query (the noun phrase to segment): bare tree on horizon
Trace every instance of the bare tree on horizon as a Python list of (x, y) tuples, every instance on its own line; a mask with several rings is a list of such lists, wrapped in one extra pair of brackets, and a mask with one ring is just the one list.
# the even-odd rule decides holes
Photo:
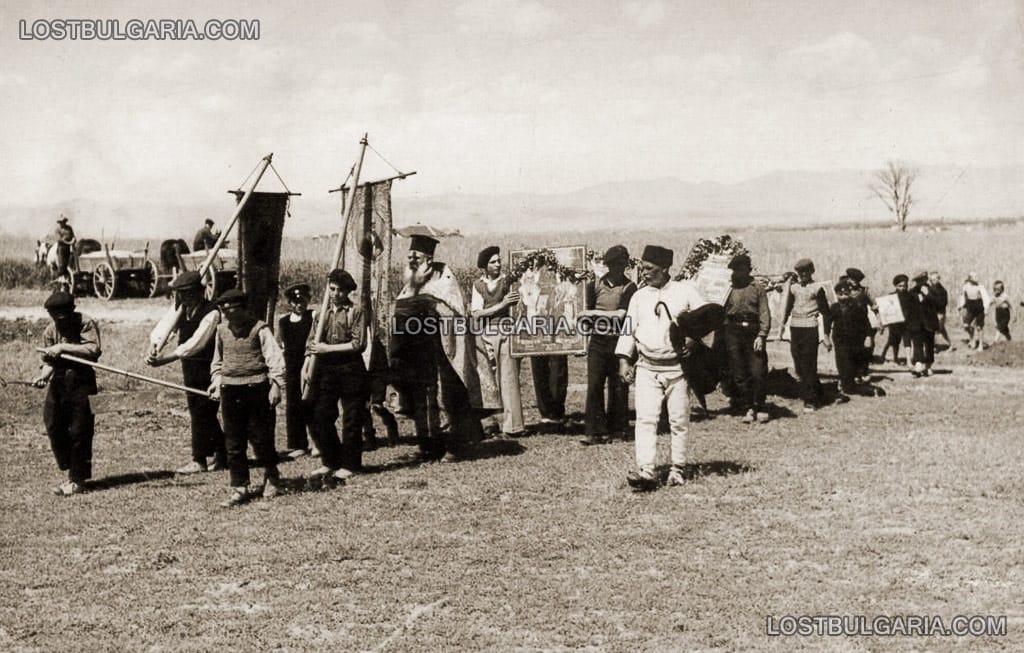
[(889, 160), (886, 169), (876, 171), (874, 177), (875, 181), (869, 186), (872, 192), (883, 201), (894, 217), (901, 232), (905, 231), (907, 218), (910, 209), (914, 201), (911, 191), (917, 172), (901, 163)]

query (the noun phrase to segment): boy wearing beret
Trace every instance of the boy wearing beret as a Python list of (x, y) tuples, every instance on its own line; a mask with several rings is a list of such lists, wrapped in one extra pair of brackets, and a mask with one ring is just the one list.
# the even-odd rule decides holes
[(99, 328), (92, 319), (75, 310), (74, 299), (68, 292), (56, 291), (43, 304), (53, 321), (43, 333), (44, 352), (40, 372), (33, 382), (36, 387), (48, 386), (44, 407), (44, 421), (54, 457), (60, 470), (66, 473), (66, 478), (52, 491), (59, 496), (69, 496), (83, 492), (92, 471), (92, 448), (95, 423), (88, 396), (97, 393), (95, 373), (91, 367), (62, 359), (61, 354), (68, 354), (93, 361), (97, 361), (101, 353)]
[[(315, 342), (316, 330), (311, 331), (306, 344), (306, 354), (317, 357), (315, 377), (309, 380), (313, 391), (311, 433), (321, 456), (322, 465), (309, 475), (314, 478), (335, 478), (343, 480), (362, 469), (362, 429), (366, 420), (369, 397), (369, 379), (362, 355), (367, 343), (367, 322), (363, 309), (352, 302), (349, 294), (358, 287), (351, 275), (343, 269), (335, 269), (328, 276), (329, 309), (322, 318), (325, 322), (322, 341)], [(342, 432), (340, 440), (336, 424), (339, 415), (338, 402), (342, 404)], [(303, 369), (303, 375), (309, 375), (308, 369)]]
[(280, 401), (285, 380), (283, 355), (268, 325), (252, 316), (246, 308), (247, 295), (233, 288), (220, 296), (216, 302), (224, 318), (217, 329), (211, 372), (210, 395), (221, 401), (232, 493), (221, 505), (225, 507), (237, 506), (250, 500), (256, 494), (248, 489), (250, 475), (246, 447), (251, 443), (259, 464), (265, 467), (262, 497), (271, 499), (280, 492), (277, 454), (274, 443), (275, 408)]

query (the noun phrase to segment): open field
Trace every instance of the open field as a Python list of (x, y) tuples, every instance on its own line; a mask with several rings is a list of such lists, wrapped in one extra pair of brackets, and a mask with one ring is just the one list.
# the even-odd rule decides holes
[[(918, 381), (894, 366), (877, 366), (876, 381), (888, 394), (797, 417), (800, 402), (788, 396), (770, 397), (776, 420), (751, 428), (722, 413), (692, 425), (689, 456), (699, 477), (690, 485), (638, 496), (624, 485), (633, 445), (622, 442), (587, 449), (576, 444), (579, 425), (566, 434), (540, 434), (511, 442), (484, 441), (475, 460), (452, 465), (409, 466), (401, 457), (413, 451), (411, 423), (402, 420), (403, 444), (365, 454), (370, 471), (331, 491), (301, 491), (298, 478), (314, 465), (307, 460), (281, 466), (295, 491), (231, 511), (215, 507), (227, 494), (226, 472), (176, 479), (170, 471), (188, 459), (188, 420), (182, 396), (101, 373), (92, 492), (64, 500), (48, 494), (58, 477), (41, 423), (42, 391), (12, 385), (0, 391), (0, 430), (6, 446), (0, 470), (0, 649), (15, 651), (377, 650), (625, 651), (736, 650), (1020, 650), (1024, 645), (1024, 499), (1024, 348), (1015, 343), (972, 354), (961, 350), (940, 354), (937, 367), (946, 373)], [(803, 614), (928, 615), (1006, 615), (1006, 637), (767, 637), (766, 617)], [(140, 360), (149, 326), (143, 319), (167, 300), (82, 300), (83, 311), (101, 317), (105, 363), (178, 381), (177, 365), (149, 371)], [(41, 291), (5, 291), (0, 305), (22, 304), (26, 319), (0, 321), (0, 373), (7, 379), (29, 378), (36, 365), (28, 350), (39, 339)], [(576, 412), (583, 406), (583, 361), (571, 359), (569, 407)], [(790, 365), (784, 343), (772, 343), (772, 367)], [(528, 422), (537, 422), (527, 370), (523, 380)], [(779, 371), (775, 389), (785, 396), (787, 375)], [(723, 409), (725, 400), (715, 393), (710, 408)]]

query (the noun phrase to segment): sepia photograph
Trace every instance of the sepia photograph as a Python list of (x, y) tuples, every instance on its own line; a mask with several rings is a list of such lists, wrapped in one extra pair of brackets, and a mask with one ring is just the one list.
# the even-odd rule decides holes
[(1024, 651), (1024, 0), (723, 0), (416, 0), (273, 2), (169, 0), (9, 0), (0, 7), (0, 179), (0, 638), (0, 651), (372, 651), (377, 652)]

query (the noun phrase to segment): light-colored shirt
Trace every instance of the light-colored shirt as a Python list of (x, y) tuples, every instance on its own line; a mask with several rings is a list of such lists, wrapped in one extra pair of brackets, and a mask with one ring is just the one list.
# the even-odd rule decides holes
[(649, 364), (661, 366), (677, 357), (669, 336), (669, 327), (680, 312), (694, 309), (707, 304), (691, 281), (670, 281), (661, 288), (646, 286), (636, 291), (630, 300), (626, 315), (626, 327), (632, 332), (620, 336), (615, 349), (616, 356), (630, 358), (639, 353), (639, 364)]
[[(179, 342), (173, 353), (178, 358), (189, 358), (201, 352), (215, 336), (217, 327), (220, 322), (220, 314), (218, 310), (210, 310), (201, 320), (193, 335), (184, 342)], [(198, 305), (193, 312), (200, 308)]]

